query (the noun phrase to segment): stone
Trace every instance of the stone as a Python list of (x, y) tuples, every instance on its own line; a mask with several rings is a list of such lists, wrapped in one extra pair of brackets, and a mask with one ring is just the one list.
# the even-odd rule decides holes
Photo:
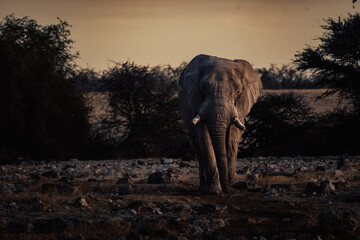
[(334, 184), (333, 185), (332, 181), (328, 180), (321, 182), (320, 186), (321, 188), (321, 192), (324, 193), (330, 193), (335, 191), (336, 190)]
[(89, 207), (88, 203), (87, 203), (85, 198), (81, 197), (79, 198), (77, 198), (74, 202), (74, 206), (79, 207)]
[(188, 162), (181, 161), (179, 164), (179, 167), (184, 168), (192, 167), (190, 166), (192, 165)]
[(319, 165), (315, 167), (315, 171), (325, 171), (326, 169), (326, 167), (322, 165)]
[(182, 182), (180, 171), (180, 170), (173, 168), (169, 168), (168, 170), (161, 172), (157, 172), (151, 173), (148, 177), (147, 182), (150, 184), (154, 184), (173, 183), (177, 183)]
[(314, 193), (319, 194), (321, 191), (321, 187), (317, 184), (313, 182), (310, 182), (306, 184), (304, 192), (307, 196), (312, 196)]
[(45, 182), (42, 186), (42, 193), (55, 194), (68, 194), (66, 195), (72, 194), (76, 194), (78, 191), (78, 185), (74, 182), (73, 182), (72, 178), (66, 177), (62, 177), (62, 178), (55, 182)]
[(248, 190), (249, 188), (249, 187), (246, 181), (240, 181), (236, 183), (232, 186), (235, 188), (241, 190)]
[(46, 205), (45, 204), (41, 199), (39, 196), (35, 195), (33, 195), (30, 200), (29, 202), (32, 209), (37, 211), (41, 211), (46, 209)]
[(127, 175), (123, 177), (118, 179), (117, 184), (128, 184), (132, 182), (132, 181), (129, 175)]
[(237, 174), (244, 175), (248, 175), (250, 172), (249, 166), (248, 168), (247, 166), (237, 171)]
[(155, 172), (151, 174), (150, 174), (147, 180), (148, 183), (151, 184), (159, 184), (166, 183), (165, 179), (163, 177), (163, 173), (161, 172)]
[(164, 164), (171, 164), (175, 161), (173, 159), (169, 159), (166, 158), (162, 159), (161, 158), (161, 163)]
[(60, 174), (61, 173), (57, 170), (53, 169), (42, 173), (41, 176), (43, 176), (49, 178), (59, 178)]
[(33, 173), (29, 173), (29, 177), (34, 181), (40, 181), (41, 180), (41, 176), (39, 172), (31, 172)]
[(118, 190), (118, 194), (121, 195), (126, 195), (131, 194), (132, 190), (132, 185), (128, 184), (124, 184), (126, 185), (119, 186)]
[(251, 173), (247, 175), (246, 176), (246, 180), (251, 181), (255, 181), (259, 180), (260, 176), (260, 173), (253, 173), (255, 172)]
[(213, 218), (211, 219), (210, 220), (210, 229), (214, 231), (218, 230), (226, 226), (227, 225), (227, 221), (223, 220), (225, 219), (217, 218)]
[(335, 177), (339, 177), (343, 175), (343, 171), (338, 169), (334, 169), (334, 175)]

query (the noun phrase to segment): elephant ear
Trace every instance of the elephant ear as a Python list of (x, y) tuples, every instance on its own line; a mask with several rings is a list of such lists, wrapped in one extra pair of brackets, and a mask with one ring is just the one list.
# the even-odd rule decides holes
[(260, 94), (261, 88), (262, 90), (262, 85), (261, 80), (259, 76), (251, 66), (249, 63), (243, 60), (235, 60), (235, 62), (238, 62), (240, 67), (240, 72), (243, 72), (243, 76), (241, 77), (242, 89), (240, 89), (240, 93), (238, 99), (236, 103), (236, 107), (238, 112), (238, 118), (242, 119), (247, 116)]
[(201, 69), (204, 64), (204, 60), (205, 62), (207, 57), (206, 55), (198, 55), (186, 66), (181, 75), (179, 81), (179, 92), (185, 95), (187, 107), (190, 108), (193, 113), (198, 113), (201, 105), (204, 100), (204, 98), (202, 94), (199, 86)]

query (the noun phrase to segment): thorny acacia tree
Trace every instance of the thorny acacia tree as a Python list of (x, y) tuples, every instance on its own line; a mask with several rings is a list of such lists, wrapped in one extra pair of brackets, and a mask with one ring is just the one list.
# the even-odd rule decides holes
[(59, 19), (59, 23), (45, 26), (40, 25), (34, 20), (27, 17), (17, 18), (12, 14), (0, 21), (0, 158), (6, 158), (19, 156), (35, 158), (72, 157), (78, 157), (83, 148), (89, 132), (88, 111), (84, 98), (76, 89), (72, 81), (72, 71), (75, 65), (74, 61), (78, 55), (71, 50), (73, 41), (68, 38), (70, 34), (68, 23)]
[(351, 101), (356, 111), (359, 111), (360, 107), (360, 17), (359, 12), (355, 14), (349, 14), (347, 18), (342, 18), (334, 19), (330, 18), (326, 20), (326, 25), (321, 26), (325, 31), (322, 37), (320, 37), (321, 44), (315, 48), (308, 46), (301, 52), (296, 55), (295, 63), (297, 64), (299, 69), (304, 70), (310, 69), (316, 74), (321, 76), (320, 81), (324, 84), (328, 85), (329, 89), (325, 92), (323, 96), (331, 95), (336, 93), (339, 94), (339, 100), (341, 101), (346, 99)]
[(153, 67), (137, 65), (131, 62), (116, 63), (116, 65), (103, 74), (102, 81), (103, 87), (102, 91), (108, 96), (108, 104), (106, 113), (102, 122), (103, 131), (107, 132), (108, 139), (113, 140), (115, 144), (119, 144), (121, 152), (127, 157), (141, 157), (178, 155), (182, 148), (186, 134), (178, 113), (177, 94), (177, 79), (182, 70), (184, 63), (178, 68), (173, 69), (170, 66), (164, 67), (157, 66)]

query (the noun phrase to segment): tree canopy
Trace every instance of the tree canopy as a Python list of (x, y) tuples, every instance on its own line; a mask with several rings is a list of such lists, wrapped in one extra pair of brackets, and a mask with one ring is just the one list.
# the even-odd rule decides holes
[(329, 90), (323, 95), (326, 96), (337, 93), (339, 96), (340, 101), (346, 99), (351, 100), (355, 109), (359, 109), (360, 105), (360, 17), (359, 12), (355, 14), (350, 14), (345, 18), (340, 17), (337, 19), (330, 18), (326, 20), (326, 24), (321, 27), (325, 30), (322, 37), (320, 37), (320, 44), (316, 47), (307, 46), (303, 51), (296, 54), (295, 62), (299, 69), (304, 70), (310, 69), (317, 75), (321, 76), (320, 82), (329, 86)]
[(58, 19), (59, 23), (43, 26), (38, 24), (36, 20), (26, 17), (18, 18), (13, 15), (8, 15), (0, 23), (0, 136), (1, 156), (44, 157), (49, 158), (63, 156), (77, 156), (83, 147), (89, 132), (88, 111), (84, 98), (74, 85), (72, 79), (73, 71), (78, 53), (71, 52), (73, 41), (69, 39), (70, 31), (70, 25), (65, 21)]

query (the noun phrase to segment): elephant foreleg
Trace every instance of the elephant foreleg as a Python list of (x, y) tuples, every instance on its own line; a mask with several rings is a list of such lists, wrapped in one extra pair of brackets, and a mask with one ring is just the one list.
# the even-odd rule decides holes
[[(200, 183), (200, 189), (205, 192), (212, 193), (220, 193), (221, 191), (220, 181), (219, 174), (216, 163), (216, 160), (212, 144), (208, 130), (206, 125), (202, 123), (199, 123), (195, 126), (197, 138), (200, 148), (201, 159), (198, 159), (199, 163)], [(201, 185), (203, 179), (204, 183), (205, 184)]]

